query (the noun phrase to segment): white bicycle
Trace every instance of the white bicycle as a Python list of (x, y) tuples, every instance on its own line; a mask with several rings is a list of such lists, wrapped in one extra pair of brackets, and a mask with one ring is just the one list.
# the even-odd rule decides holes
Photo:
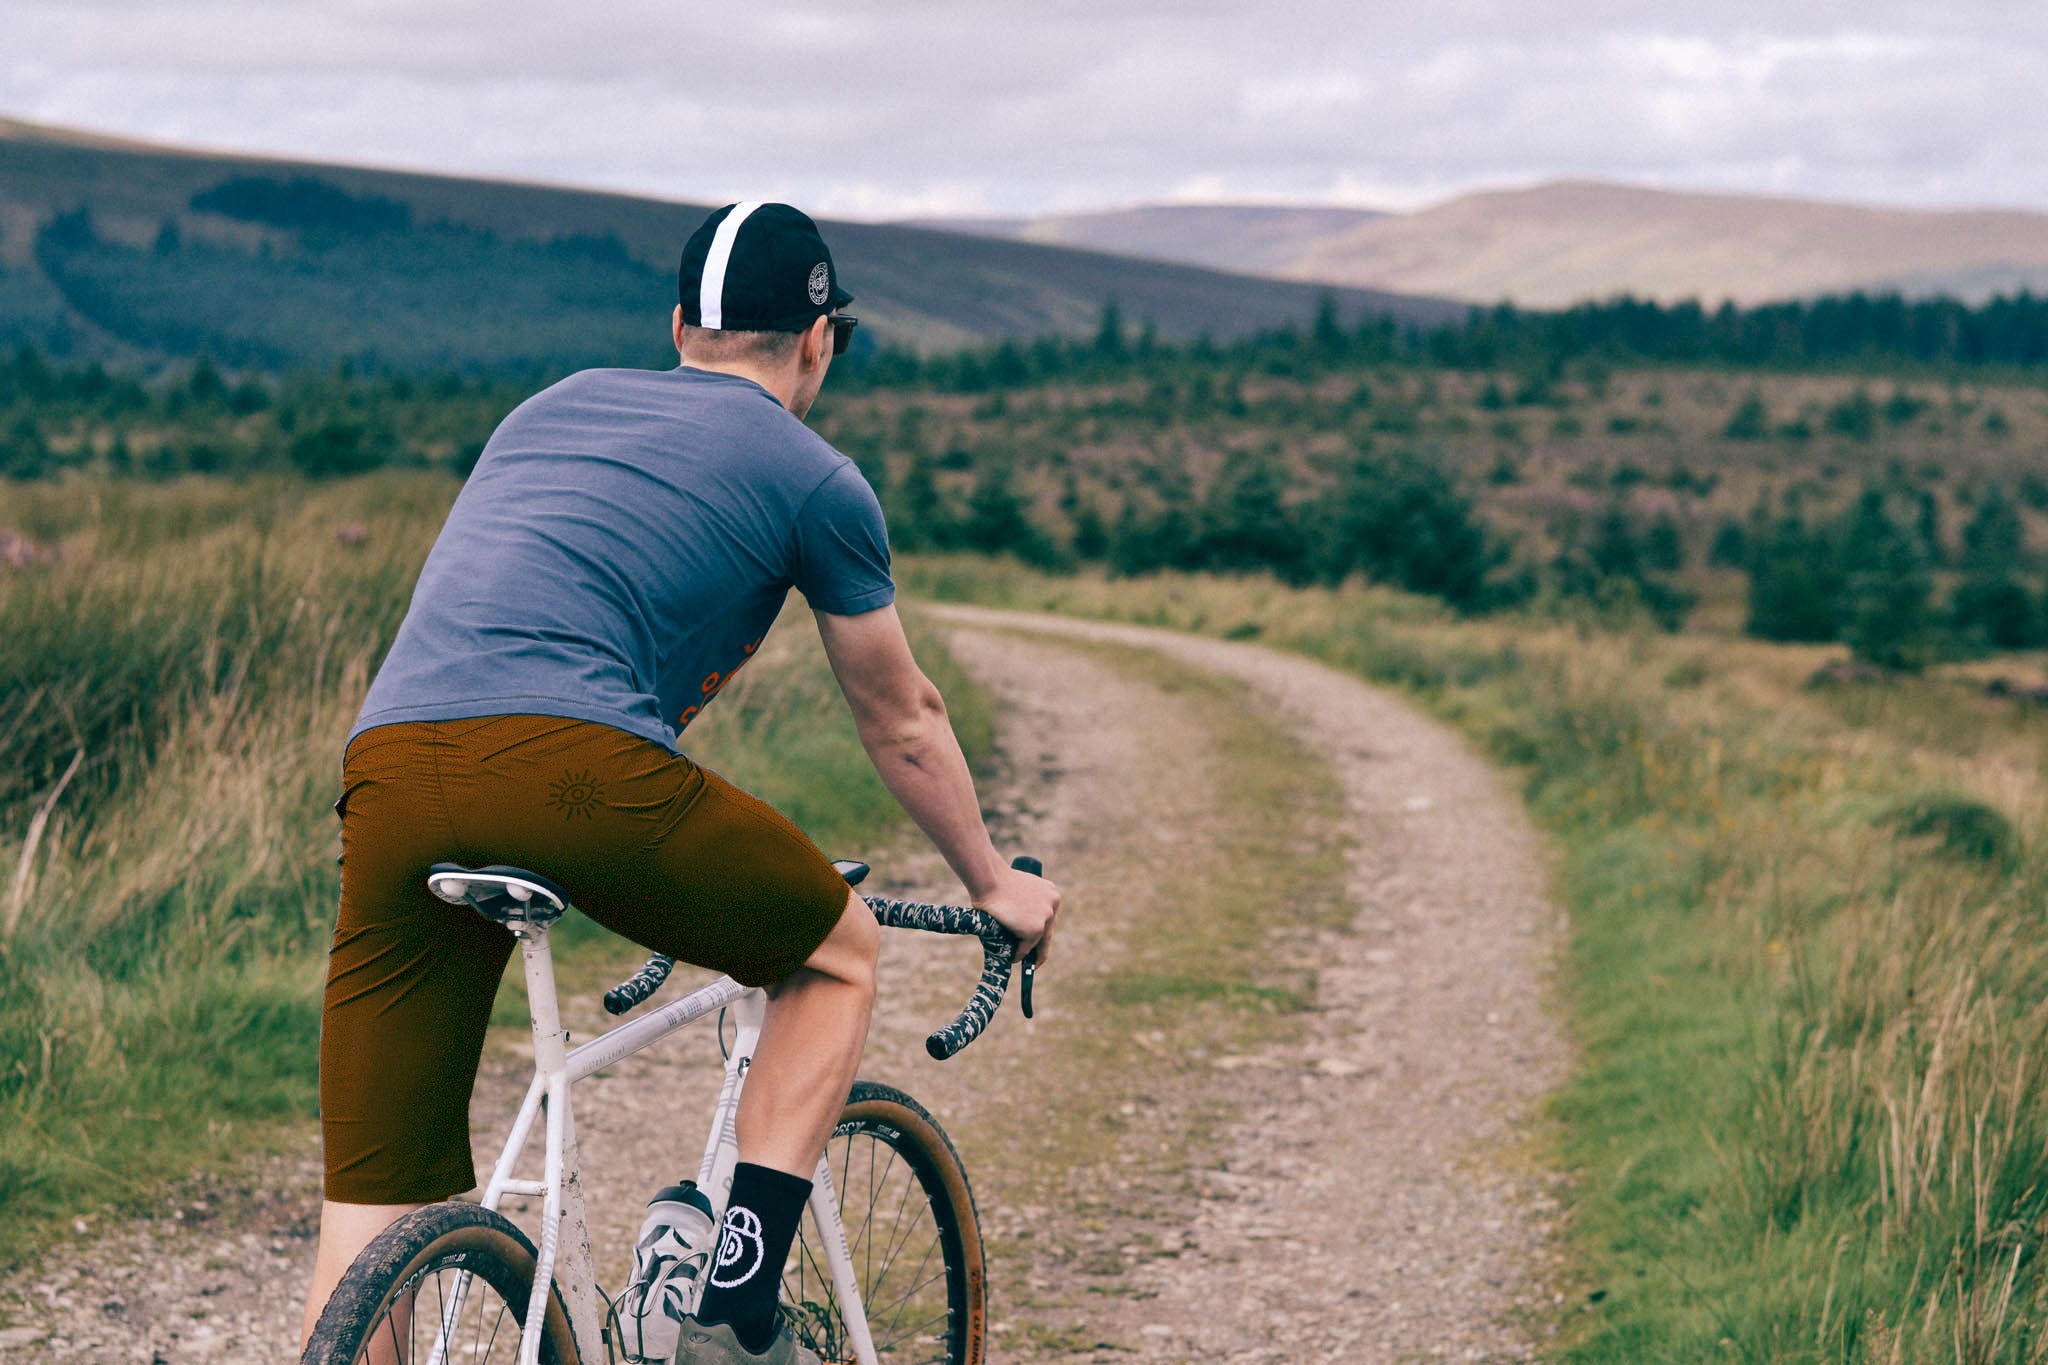
[[(521, 1365), (580, 1365), (629, 1361), (611, 1302), (595, 1281), (571, 1102), (572, 1085), (702, 1018), (731, 1012), (736, 1028), (697, 1181), (718, 1216), (729, 1193), (737, 1154), (734, 1132), (738, 1104), (759, 1035), (766, 995), (726, 977), (570, 1050), (561, 1025), (547, 931), (569, 909), (568, 895), (542, 875), (513, 867), (439, 864), (429, 873), (429, 887), (446, 902), (464, 904), (513, 931), (521, 943), (533, 1028), (535, 1076), (479, 1202), (447, 1201), (415, 1210), (376, 1238), (352, 1264), (316, 1324), (301, 1365), (435, 1365), (516, 1360)], [(986, 1356), (987, 1292), (982, 1243), (972, 1191), (957, 1153), (936, 1120), (913, 1099), (890, 1086), (857, 1081), (816, 1170), (808, 1210), (783, 1272), (782, 1300), (800, 1341), (826, 1361), (881, 1365), (980, 1365)], [(940, 1060), (955, 1054), (985, 1028), (1007, 992), (1017, 941), (989, 915), (973, 908), (873, 899), (868, 903), (885, 926), (977, 935), (985, 947), (982, 979), (958, 1019), (927, 1037), (927, 1051)], [(657, 954), (630, 980), (605, 995), (606, 1009), (622, 1015), (658, 990), (673, 963)], [(542, 1199), (540, 1246), (497, 1210), (509, 1195)], [(537, 1122), (545, 1129), (542, 1178), (522, 1179), (514, 1173)], [(862, 863), (835, 864), (853, 885), (869, 872)], [(1024, 964), (1023, 1012), (1031, 1014), (1032, 963)], [(1019, 858), (1015, 865), (1036, 873), (1036, 860)]]

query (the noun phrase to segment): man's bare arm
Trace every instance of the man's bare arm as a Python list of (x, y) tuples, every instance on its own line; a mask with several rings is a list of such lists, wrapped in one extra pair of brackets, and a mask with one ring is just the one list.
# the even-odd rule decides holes
[(830, 665), (849, 704), (860, 740), (889, 790), (936, 846), (965, 885), (972, 900), (1019, 935), (1025, 952), (1043, 959), (1059, 904), (1059, 890), (1048, 881), (1009, 868), (995, 849), (983, 821), (970, 772), (951, 725), (941, 694), (916, 664), (894, 606), (855, 616), (815, 613)]

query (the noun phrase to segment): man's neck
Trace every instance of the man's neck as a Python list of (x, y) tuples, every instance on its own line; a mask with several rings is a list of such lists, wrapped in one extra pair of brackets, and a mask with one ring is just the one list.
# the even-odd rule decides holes
[(786, 409), (790, 409), (796, 389), (796, 377), (789, 367), (777, 367), (773, 369), (736, 362), (713, 362), (682, 355), (682, 363), (689, 368), (731, 375), (752, 381), (766, 390)]

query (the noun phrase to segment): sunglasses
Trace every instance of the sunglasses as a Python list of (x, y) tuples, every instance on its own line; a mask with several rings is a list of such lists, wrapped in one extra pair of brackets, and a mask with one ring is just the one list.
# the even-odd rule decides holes
[(826, 317), (833, 334), (833, 355), (837, 356), (844, 355), (848, 349), (852, 334), (859, 322), (858, 317), (842, 314), (831, 314)]

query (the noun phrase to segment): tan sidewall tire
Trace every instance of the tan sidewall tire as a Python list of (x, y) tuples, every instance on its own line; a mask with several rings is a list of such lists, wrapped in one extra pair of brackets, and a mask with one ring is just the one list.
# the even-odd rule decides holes
[[(531, 1241), (507, 1219), (476, 1205), (452, 1201), (425, 1207), (406, 1216), (374, 1240), (350, 1267), (320, 1317), (300, 1365), (357, 1365), (390, 1305), (417, 1278), (458, 1256), (521, 1314), (530, 1291), (536, 1258)], [(579, 1365), (564, 1304), (557, 1288), (550, 1296), (542, 1354), (543, 1365)]]
[(988, 1291), (984, 1251), (974, 1197), (960, 1157), (936, 1119), (909, 1095), (878, 1082), (857, 1081), (835, 1129), (835, 1139), (849, 1130), (889, 1129), (901, 1135), (901, 1142), (891, 1143), (920, 1174), (933, 1176), (933, 1184), (925, 1186), (935, 1205), (943, 1199), (945, 1218), (957, 1232), (959, 1257), (961, 1330), (948, 1365), (985, 1365), (988, 1313)]

